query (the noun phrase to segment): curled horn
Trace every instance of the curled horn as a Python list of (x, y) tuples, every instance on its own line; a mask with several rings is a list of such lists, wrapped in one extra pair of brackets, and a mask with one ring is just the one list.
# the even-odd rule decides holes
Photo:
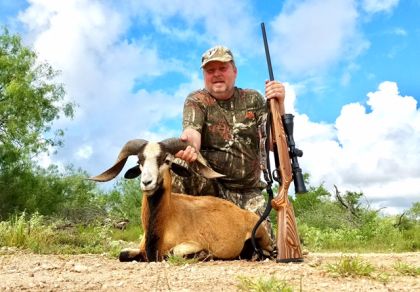
[(95, 181), (101, 182), (105, 182), (110, 180), (116, 177), (120, 172), (124, 166), (126, 162), (128, 157), (132, 155), (137, 155), (141, 149), (148, 141), (140, 139), (134, 139), (136, 140), (131, 140), (126, 143), (121, 150), (116, 161), (113, 166), (101, 174), (96, 176), (91, 177), (88, 179)]
[[(198, 172), (205, 177), (211, 179), (216, 178), (223, 177), (226, 176), (215, 171), (210, 167), (208, 166), (206, 161), (204, 157), (198, 152), (198, 157), (194, 164), (198, 167)], [(175, 155), (178, 151), (183, 150), (188, 146), (193, 146), (193, 145), (189, 143), (178, 138), (170, 138), (160, 142), (164, 147), (167, 151), (173, 155)]]

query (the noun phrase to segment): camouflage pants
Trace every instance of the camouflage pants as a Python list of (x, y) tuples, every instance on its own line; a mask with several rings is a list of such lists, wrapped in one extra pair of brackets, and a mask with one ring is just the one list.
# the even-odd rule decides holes
[[(192, 195), (199, 195), (197, 196), (208, 195), (225, 199), (232, 202), (236, 205), (243, 209), (245, 209), (255, 213), (260, 216), (263, 214), (267, 204), (260, 188), (253, 188), (241, 190), (234, 190), (226, 188), (223, 184), (216, 180), (211, 180), (194, 173), (188, 177), (181, 177), (172, 172), (172, 192), (181, 193)], [(268, 217), (262, 224), (265, 226), (274, 242), (275, 242), (275, 235), (271, 225), (270, 218)], [(177, 159), (176, 163), (189, 167), (182, 160)]]

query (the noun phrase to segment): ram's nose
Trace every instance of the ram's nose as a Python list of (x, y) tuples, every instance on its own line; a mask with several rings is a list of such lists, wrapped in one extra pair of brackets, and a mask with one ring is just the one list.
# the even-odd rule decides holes
[(142, 180), (142, 183), (144, 187), (146, 187), (152, 183), (152, 182), (151, 178), (150, 180)]
[(154, 189), (156, 184), (156, 181), (153, 176), (147, 175), (148, 174), (144, 175), (143, 175), (141, 179), (141, 189), (145, 191), (149, 191)]

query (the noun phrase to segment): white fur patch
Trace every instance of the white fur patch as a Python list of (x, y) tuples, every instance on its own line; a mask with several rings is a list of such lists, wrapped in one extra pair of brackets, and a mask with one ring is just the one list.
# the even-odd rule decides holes
[(145, 157), (151, 157), (149, 158), (156, 157), (161, 153), (161, 149), (159, 144), (155, 142), (149, 142), (145, 147), (143, 153)]
[(154, 190), (157, 186), (158, 181), (159, 177), (159, 166), (157, 163), (157, 158), (161, 153), (161, 149), (160, 144), (153, 142), (147, 144), (143, 152), (144, 158), (145, 158), (144, 162), (142, 166), (141, 185), (141, 189), (145, 191)]

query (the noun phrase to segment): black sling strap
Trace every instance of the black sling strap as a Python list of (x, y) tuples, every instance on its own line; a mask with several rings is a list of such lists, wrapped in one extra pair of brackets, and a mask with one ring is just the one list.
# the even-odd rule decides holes
[[(260, 152), (265, 151), (265, 154), (260, 154), (261, 162), (260, 162), (263, 173), (264, 178), (267, 184), (266, 190), (268, 195), (268, 199), (266, 207), (263, 213), (252, 230), (251, 241), (255, 251), (256, 251), (261, 258), (265, 257), (261, 249), (257, 246), (255, 238), (256, 232), (259, 226), (269, 215), (272, 209), (271, 202), (273, 200), (274, 196), (272, 188), (273, 179), (278, 182), (280, 181), (278, 173), (279, 165), (279, 161), (276, 147), (274, 147), (276, 170), (275, 170), (272, 176), (271, 167), (269, 156), (270, 147), (271, 123), (272, 116), (271, 115), (271, 111), (268, 110), (265, 127), (264, 129), (260, 129), (260, 136), (261, 141), (260, 146)], [(266, 106), (269, 106), (268, 102)], [(265, 130), (265, 133), (261, 133), (264, 131)]]

